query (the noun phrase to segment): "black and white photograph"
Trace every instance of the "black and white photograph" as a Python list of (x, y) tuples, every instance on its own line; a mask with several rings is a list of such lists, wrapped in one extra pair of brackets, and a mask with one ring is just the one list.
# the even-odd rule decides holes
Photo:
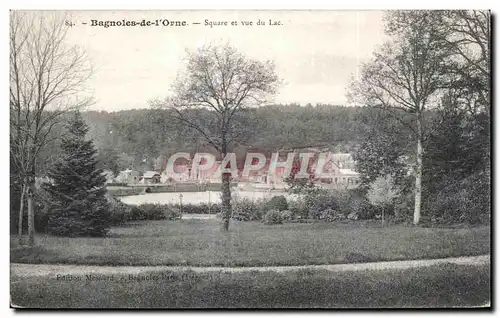
[(381, 309), (492, 308), (492, 54), (492, 12), (488, 10), (12, 10), (8, 20), (9, 61), (9, 192), (10, 310), (39, 309)]

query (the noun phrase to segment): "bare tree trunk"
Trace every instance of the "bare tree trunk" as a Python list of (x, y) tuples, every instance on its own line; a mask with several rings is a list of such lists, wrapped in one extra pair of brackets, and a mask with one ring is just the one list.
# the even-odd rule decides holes
[[(222, 176), (222, 217), (222, 229), (228, 232), (229, 228), (229, 224), (232, 212), (231, 209), (231, 192), (230, 185), (231, 173), (223, 173)], [(222, 140), (221, 151), (222, 159), (224, 159), (227, 154), (227, 145), (225, 136), (224, 134)], [(226, 167), (221, 167), (222, 169)]]
[(24, 197), (26, 190), (26, 185), (24, 181), (23, 179), (23, 181), (22, 190), (20, 198), (19, 218), (18, 222), (18, 226), (19, 244), (22, 245), (23, 243), (22, 237), (23, 231), (23, 226), (24, 206)]
[(34, 225), (34, 208), (33, 201), (34, 183), (34, 179), (30, 177), (29, 181), (27, 197), (28, 209), (28, 230), (29, 242), (29, 246), (34, 246), (34, 236), (35, 232)]
[(415, 188), (415, 197), (414, 216), (414, 220), (413, 222), (416, 226), (419, 222), (421, 214), (421, 206), (422, 184), (422, 180), (423, 158), (422, 133), (422, 115), (421, 111), (417, 111), (417, 156), (416, 165)]
[(386, 207), (382, 206), (382, 226), (384, 226), (384, 218), (385, 208)]
[(229, 223), (231, 216), (232, 213), (231, 208), (231, 200), (230, 177), (230, 173), (223, 173), (222, 178), (222, 207), (223, 225), (223, 229), (228, 232), (229, 227)]

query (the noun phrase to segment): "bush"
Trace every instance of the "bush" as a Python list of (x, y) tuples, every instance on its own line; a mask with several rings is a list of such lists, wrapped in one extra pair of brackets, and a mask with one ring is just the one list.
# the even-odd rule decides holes
[(167, 209), (165, 205), (157, 204), (142, 204), (137, 207), (141, 210), (141, 212), (140, 219), (145, 220), (159, 220), (166, 219), (166, 213), (165, 213)]
[(175, 220), (180, 219), (182, 218), (182, 214), (178, 208), (174, 207), (170, 207), (166, 206), (166, 219), (169, 220)]
[(324, 211), (336, 211), (335, 213), (337, 214), (339, 210), (339, 205), (337, 199), (331, 194), (321, 194), (314, 198), (312, 202), (312, 206), (310, 208), (309, 212), (309, 216), (314, 219), (324, 219)]
[(145, 218), (145, 216), (143, 212), (138, 206), (132, 205), (131, 208), (129, 218), (128, 220), (131, 221), (144, 220)]
[(288, 210), (284, 210), (286, 211), (281, 211), (281, 215), (283, 220), (286, 221), (290, 221), (294, 219), (294, 216), (292, 212)]
[(358, 220), (359, 216), (356, 212), (352, 212), (347, 215), (347, 219), (352, 220)]
[(442, 223), (460, 223), (464, 222), (471, 223), (488, 223), (490, 220), (490, 175), (489, 171), (484, 171), (472, 175), (461, 180), (446, 180), (438, 193), (431, 195), (427, 201), (426, 208), (428, 214), (435, 222)]
[(249, 199), (243, 198), (245, 199), (239, 199), (234, 201), (232, 205), (233, 218), (237, 220), (244, 221), (254, 220), (258, 220), (262, 219), (262, 215), (261, 210), (259, 204)]
[[(185, 214), (215, 214), (219, 213), (221, 209), (221, 205), (217, 203), (209, 205), (206, 203), (203, 203), (199, 204), (183, 204), (182, 207), (182, 213)], [(169, 206), (174, 207), (178, 209), (180, 209), (180, 205), (178, 204), (169, 205)]]
[(319, 219), (322, 220), (329, 222), (340, 221), (347, 219), (347, 217), (343, 214), (337, 210), (335, 210), (331, 208), (326, 208), (328, 209), (322, 210), (319, 214)]
[(397, 223), (411, 223), (413, 219), (414, 205), (414, 195), (411, 191), (400, 196), (396, 201), (394, 205), (394, 221)]
[(274, 209), (275, 210), (270, 210), (265, 214), (264, 219), (264, 224), (272, 225), (273, 224), (281, 224), (283, 223), (283, 219), (281, 211)]
[(329, 194), (336, 199), (337, 206), (337, 210), (350, 219), (358, 219), (362, 220), (371, 219), (375, 218), (375, 215), (380, 212), (381, 209), (371, 204), (363, 192), (358, 189), (351, 189), (347, 190), (340, 190), (334, 191)]
[(131, 219), (132, 211), (133, 207), (122, 202), (114, 197), (110, 195), (106, 195), (108, 202), (109, 207), (111, 216), (111, 225), (115, 226), (123, 224)]
[(275, 196), (270, 199), (267, 204), (267, 208), (268, 210), (275, 209), (279, 211), (284, 211), (289, 209), (288, 206), (288, 204), (286, 198), (282, 195), (278, 195), (280, 196)]
[(289, 203), (289, 209), (294, 216), (298, 218), (307, 219), (309, 215), (309, 209), (305, 200), (299, 199), (297, 200), (291, 200)]

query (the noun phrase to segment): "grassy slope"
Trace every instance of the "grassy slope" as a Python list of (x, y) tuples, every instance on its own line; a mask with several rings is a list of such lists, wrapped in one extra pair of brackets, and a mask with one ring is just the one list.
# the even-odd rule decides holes
[(46, 236), (37, 237), (38, 246), (34, 248), (26, 248), (18, 247), (16, 237), (11, 238), (11, 262), (36, 263), (96, 264), (105, 265), (194, 265), (209, 266), (214, 265), (237, 266), (290, 265), (348, 263), (390, 260), (436, 258), (469, 255), (490, 254), (490, 227), (479, 227), (467, 229), (449, 229), (410, 227), (398, 225), (381, 228), (379, 224), (356, 222), (345, 224), (314, 223), (310, 224), (287, 224), (271, 226), (256, 222), (233, 222), (229, 233), (221, 232), (218, 220), (184, 220), (175, 222), (169, 221), (149, 221), (113, 229), (108, 238), (65, 238)]
[(58, 280), (54, 277), (46, 278), (33, 278), (18, 281), (16, 277), (12, 277), (11, 293), (12, 303), (21, 306), (35, 308), (99, 308), (138, 307), (142, 308), (229, 307), (249, 307), (253, 308), (278, 307), (320, 307), (354, 307), (358, 308), (375, 307), (430, 307), (475, 306), (483, 305), (490, 300), (490, 268), (486, 266), (473, 266), (442, 265), (433, 267), (404, 270), (392, 270), (334, 273), (323, 271), (301, 271), (283, 274), (273, 272), (227, 273), (204, 277), (192, 273), (187, 277), (165, 273), (166, 278), (150, 281), (131, 280), (126, 276), (114, 275), (114, 281), (89, 281), (83, 276), (81, 281), (71, 282)]

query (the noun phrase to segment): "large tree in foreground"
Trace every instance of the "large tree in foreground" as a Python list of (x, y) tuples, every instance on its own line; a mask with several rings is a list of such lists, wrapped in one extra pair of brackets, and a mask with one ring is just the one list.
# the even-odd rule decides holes
[[(244, 108), (263, 105), (266, 101), (267, 97), (275, 93), (279, 82), (275, 69), (274, 63), (270, 61), (263, 62), (249, 58), (241, 54), (233, 47), (227, 44), (223, 46), (206, 45), (193, 52), (188, 52), (186, 68), (171, 87), (171, 95), (163, 101), (153, 101), (151, 106), (168, 108), (172, 110), (173, 117), (180, 122), (194, 130), (224, 158), (230, 150), (232, 144), (240, 139), (246, 130), (240, 119), (241, 112)], [(231, 213), (231, 192), (230, 187), (231, 173), (222, 173), (222, 201), (223, 229), (228, 230)], [(201, 107), (210, 111), (208, 116), (200, 117), (198, 111)]]
[(369, 106), (385, 108), (388, 112), (398, 108), (414, 115), (415, 124), (411, 128), (416, 136), (415, 167), (414, 171), (415, 179), (414, 225), (419, 223), (421, 212), (422, 176), (424, 149), (423, 144), (425, 125), (424, 113), (427, 109), (438, 106), (443, 89), (450, 80), (445, 74), (444, 63), (451, 53), (444, 42), (440, 28), (442, 19), (440, 13), (431, 11), (392, 11), (386, 14), (386, 33), (392, 38), (379, 51), (375, 52), (373, 60), (363, 66), (360, 78), (355, 81), (350, 89), (350, 97), (355, 101)]
[(105, 196), (106, 192), (106, 180), (102, 170), (98, 168), (97, 151), (94, 147), (92, 140), (87, 140), (86, 136), (88, 128), (78, 111), (68, 125), (68, 134), (63, 138), (61, 146), (63, 153), (48, 175), (52, 182), (44, 185), (51, 198), (48, 227), (49, 233), (61, 236), (104, 236), (109, 229), (110, 225), (110, 214), (108, 202)]
[(69, 27), (65, 25), (65, 19), (64, 14), (48, 12), (34, 12), (12, 11), (10, 15), (10, 146), (13, 169), (19, 173), (17, 178), (20, 182), (19, 233), (21, 240), (24, 203), (26, 199), (28, 208), (28, 229), (30, 246), (34, 244), (34, 206), (33, 199), (35, 188), (35, 177), (37, 173), (37, 160), (40, 156), (40, 152), (52, 141), (51, 132), (63, 114), (69, 110), (87, 105), (90, 101), (82, 93), (84, 83), (89, 77), (91, 73), (91, 67), (84, 52), (66, 43), (66, 37)]

